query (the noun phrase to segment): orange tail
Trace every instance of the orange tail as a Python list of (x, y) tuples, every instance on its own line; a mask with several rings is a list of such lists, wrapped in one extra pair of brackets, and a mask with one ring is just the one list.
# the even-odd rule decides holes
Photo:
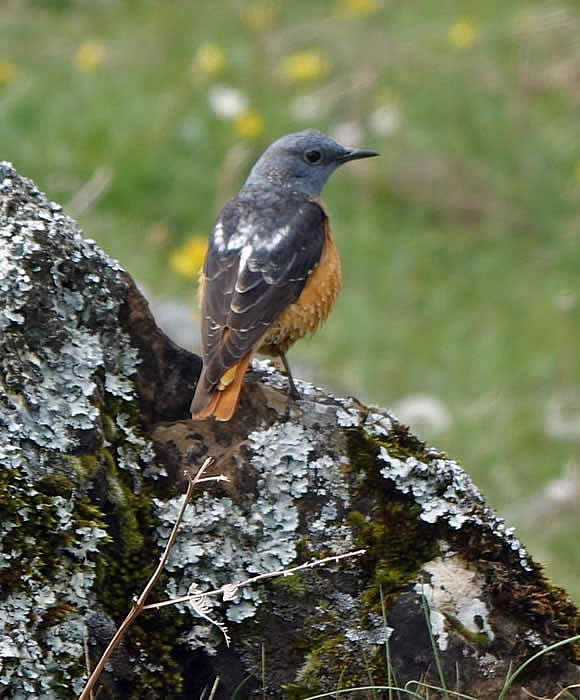
[(239, 362), (226, 373), (222, 379), (222, 384), (211, 393), (202, 391), (202, 377), (198, 385), (200, 396), (197, 389), (191, 406), (192, 420), (201, 420), (213, 416), (219, 421), (225, 422), (231, 419), (235, 411), (238, 401), (244, 376), (251, 358), (251, 353), (247, 353)]

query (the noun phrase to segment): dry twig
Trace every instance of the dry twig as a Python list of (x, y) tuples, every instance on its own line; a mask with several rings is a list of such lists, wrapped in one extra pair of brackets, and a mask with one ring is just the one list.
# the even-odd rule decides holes
[(145, 603), (152, 589), (157, 582), (164, 568), (173, 545), (187, 505), (197, 484), (201, 482), (228, 480), (222, 475), (215, 477), (202, 477), (204, 473), (216, 460), (212, 457), (208, 457), (193, 478), (186, 474), (189, 480), (188, 487), (171, 533), (158, 565), (138, 598), (134, 600), (132, 608), (118, 629), (93, 670), (78, 700), (90, 700), (92, 691), (113, 651), (118, 645), (128, 629), (137, 617), (146, 607)]
[[(271, 572), (264, 573), (234, 584), (226, 584), (215, 590), (204, 592), (200, 592), (196, 584), (192, 584), (190, 588), (190, 592), (186, 595), (175, 598), (144, 606), (144, 609), (157, 609), (166, 606), (184, 602), (193, 603), (211, 596), (223, 595), (223, 601), (232, 600), (241, 588), (265, 579), (282, 576), (289, 576), (301, 570), (318, 567), (331, 562), (336, 562), (343, 559), (362, 555), (366, 553), (366, 549), (361, 549), (355, 551), (323, 558), (318, 560), (312, 560), (298, 566), (287, 569), (282, 569)], [(209, 620), (214, 624), (213, 620)]]

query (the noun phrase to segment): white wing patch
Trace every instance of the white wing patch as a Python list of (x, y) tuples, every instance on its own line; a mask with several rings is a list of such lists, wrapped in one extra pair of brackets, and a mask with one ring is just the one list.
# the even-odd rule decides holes
[(214, 228), (213, 235), (213, 243), (215, 247), (220, 254), (224, 253), (226, 249), (224, 234), (224, 229), (221, 220), (218, 220)]
[(227, 251), (230, 252), (239, 250), (243, 246), (251, 239), (253, 228), (250, 224), (246, 223), (247, 224), (241, 224), (235, 233), (230, 236), (227, 245)]
[(263, 241), (262, 245), (266, 250), (270, 251), (275, 249), (280, 243), (288, 234), (291, 226), (287, 225), (277, 230), (270, 238)]
[(247, 264), (247, 262), (251, 254), (253, 249), (250, 243), (246, 243), (248, 244), (244, 245), (241, 251), (238, 268), (238, 277), (241, 275)]

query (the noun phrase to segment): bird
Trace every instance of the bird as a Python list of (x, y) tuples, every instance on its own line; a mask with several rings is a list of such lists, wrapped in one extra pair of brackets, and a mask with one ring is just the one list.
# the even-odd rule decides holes
[(225, 204), (211, 232), (200, 278), (202, 369), (191, 404), (191, 419), (201, 420), (212, 416), (219, 421), (229, 421), (235, 413), (244, 377), (253, 354), (258, 353), (280, 357), (288, 377), (289, 398), (300, 398), (286, 356), (289, 347), (304, 335), (314, 333), (331, 311), (341, 286), (340, 259), (332, 237), (328, 211), (320, 197), (322, 189), (335, 169), (350, 161), (377, 156), (375, 151), (345, 147), (321, 132), (310, 129), (283, 136), (270, 145), (256, 162), (238, 194)]

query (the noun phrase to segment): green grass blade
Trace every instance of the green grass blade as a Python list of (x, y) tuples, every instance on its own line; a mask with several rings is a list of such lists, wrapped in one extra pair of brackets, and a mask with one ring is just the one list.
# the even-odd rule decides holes
[(379, 588), (383, 621), (385, 633), (385, 645), (387, 666), (388, 682), (389, 689), (388, 700), (393, 700), (392, 690), (393, 679), (392, 666), (390, 652), (389, 634), (388, 627), (386, 608), (383, 592), (382, 585)]
[(432, 631), (430, 620), (430, 611), (425, 594), (422, 591), (422, 600), (426, 623), (433, 651), (434, 658), (440, 681), (441, 685), (441, 689), (444, 694), (444, 697), (448, 700), (447, 690), (443, 670), (441, 664), (439, 653)]
[(417, 698), (420, 700), (424, 700), (423, 696), (407, 689), (394, 686), (383, 686), (380, 685), (376, 686), (365, 686), (333, 691), (307, 697), (305, 700), (318, 700), (323, 698), (334, 697), (340, 695), (365, 691), (385, 691), (390, 689), (399, 692), (405, 693), (408, 697)]
[(498, 697), (498, 700), (504, 700), (507, 692), (510, 688), (517, 677), (534, 661), (546, 653), (568, 644), (580, 641), (580, 635), (576, 635), (548, 646), (535, 654), (518, 667), (514, 673), (507, 678), (506, 683), (502, 691)]

